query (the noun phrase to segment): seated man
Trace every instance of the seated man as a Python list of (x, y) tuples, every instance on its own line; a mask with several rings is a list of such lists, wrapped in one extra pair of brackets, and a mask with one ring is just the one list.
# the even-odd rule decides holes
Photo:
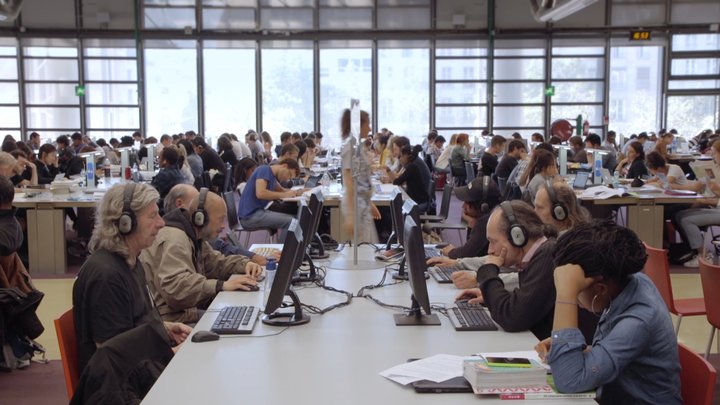
[[(196, 323), (204, 311), (219, 291), (247, 290), (256, 285), (255, 278), (262, 274), (262, 268), (243, 256), (227, 257), (212, 249), (207, 240), (216, 238), (223, 229), (227, 214), (225, 203), (219, 196), (203, 188), (197, 197), (193, 198), (188, 209), (174, 209), (163, 217), (166, 227), (161, 230), (152, 245), (143, 250), (139, 258), (145, 270), (145, 277), (151, 294), (158, 310), (163, 319), (187, 323)], [(230, 274), (245, 274), (230, 281)]]
[[(541, 222), (529, 204), (516, 200), (503, 203), (493, 211), (487, 225), (487, 236), (489, 243), (488, 255), (485, 260), (485, 264), (478, 269), (476, 276), (479, 288), (467, 289), (458, 294), (458, 298), (469, 299), (471, 303), (485, 303), (490, 311), (492, 317), (506, 332), (513, 332), (529, 330), (540, 340), (549, 337), (552, 328), (555, 294), (552, 275), (554, 270), (553, 255), (555, 240), (547, 238), (555, 235)], [(519, 287), (511, 292), (506, 290), (502, 280), (498, 275), (502, 266), (517, 266), (519, 270)]]
[(270, 165), (274, 165), (278, 163), (278, 162), (282, 160), (287, 159), (297, 160), (299, 155), (299, 149), (295, 144), (287, 142), (289, 143), (282, 145), (278, 157), (270, 162)]
[[(523, 159), (527, 156), (525, 145), (522, 141), (517, 140), (513, 140), (508, 143), (507, 151), (504, 156), (495, 169), (495, 173), (498, 179), (501, 179), (506, 182), (514, 168), (518, 165), (519, 161)], [(503, 187), (503, 183), (498, 185)], [(500, 180), (497, 181), (500, 183)]]
[[(601, 146), (601, 140), (599, 135), (595, 134), (589, 134), (585, 140), (585, 145), (587, 149), (600, 149), (605, 150), (609, 153), (602, 155), (602, 167), (609, 170), (612, 175), (617, 165), (616, 155), (613, 153), (614, 151), (606, 149)], [(589, 164), (593, 164), (594, 160), (594, 154), (588, 151), (587, 158)]]
[[(164, 212), (170, 212), (177, 208), (182, 208), (186, 210), (190, 210), (190, 205), (193, 199), (197, 198), (199, 191), (192, 186), (187, 184), (178, 184), (171, 189), (164, 200)], [(250, 258), (253, 262), (263, 266), (267, 263), (267, 258), (263, 256), (254, 253), (240, 246), (235, 246), (221, 238), (217, 238), (210, 241), (213, 248), (226, 256), (235, 255), (241, 255)], [(279, 255), (274, 259), (279, 260)]]
[(81, 268), (73, 287), (73, 311), (77, 339), (79, 371), (81, 372), (98, 347), (111, 338), (144, 324), (151, 324), (159, 333), (167, 335), (167, 345), (183, 343), (191, 330), (186, 325), (161, 321), (148, 295), (142, 267), (137, 260), (140, 251), (152, 244), (158, 232), (164, 225), (157, 206), (158, 193), (149, 185), (131, 183), (116, 185), (105, 193), (96, 214), (96, 224), (89, 245), (91, 254)]
[(265, 209), (272, 201), (284, 198), (289, 198), (301, 195), (304, 190), (289, 190), (282, 187), (280, 183), (299, 176), (300, 168), (296, 160), (288, 159), (283, 159), (278, 164), (270, 166), (264, 165), (258, 167), (253, 173), (248, 181), (240, 200), (238, 212), (238, 217), (243, 227), (247, 229), (254, 229), (267, 227), (280, 230), (279, 243), (284, 242), (285, 233), (294, 216)]
[(178, 162), (180, 158), (180, 154), (174, 146), (170, 146), (163, 149), (160, 153), (160, 170), (153, 178), (151, 184), (154, 187), (158, 190), (161, 199), (164, 199), (167, 194), (175, 185), (185, 183), (186, 181), (185, 177), (178, 167)]
[(581, 137), (576, 135), (568, 139), (568, 143), (571, 148), (572, 156), (568, 156), (568, 162), (572, 162), (584, 164), (588, 163), (587, 153), (584, 148), (585, 146)]
[(485, 176), (491, 176), (495, 171), (498, 165), (498, 156), (502, 151), (507, 140), (503, 136), (499, 135), (496, 135), (491, 138), (491, 144), (489, 148), (485, 150), (485, 151), (481, 157), (481, 161), (480, 170)]

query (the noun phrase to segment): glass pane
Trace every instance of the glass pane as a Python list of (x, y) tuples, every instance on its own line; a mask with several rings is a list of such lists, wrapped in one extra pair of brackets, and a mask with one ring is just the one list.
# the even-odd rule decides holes
[(127, 105), (129, 104), (134, 105), (138, 105), (138, 85), (134, 84), (120, 84), (98, 83), (91, 83), (86, 85), (86, 93), (85, 97), (88, 105), (107, 105), (120, 104)]
[(309, 49), (262, 49), (262, 88), (263, 130), (268, 131), (276, 140), (283, 131), (301, 132), (312, 130), (314, 126), (313, 91), (313, 51)]
[(378, 6), (403, 6), (422, 5), (426, 5), (426, 6), (430, 4), (430, 0), (378, 0)]
[(372, 98), (371, 94), (372, 84), (371, 70), (372, 62), (371, 48), (354, 48), (350, 49), (320, 49), (320, 130), (324, 134), (323, 143), (326, 148), (340, 147), (340, 131), (339, 122), (342, 111), (349, 107), (351, 97), (360, 100), (360, 108), (371, 113), (372, 109)]
[(18, 78), (18, 69), (17, 60), (14, 58), (0, 58), (0, 79), (7, 80), (14, 80)]
[(672, 51), (703, 51), (720, 50), (720, 34), (677, 34), (672, 36)]
[(604, 47), (552, 47), (552, 55), (604, 55)]
[(718, 128), (720, 119), (717, 112), (720, 111), (720, 102), (717, 96), (669, 96), (667, 103), (667, 128), (676, 128), (680, 136), (691, 137), (697, 135), (700, 131), (710, 128)]
[(436, 59), (436, 80), (485, 80), (487, 75), (487, 59)]
[[(0, 103), (5, 104), (19, 103), (19, 91), (17, 83), (10, 83), (4, 82), (0, 84)], [(0, 126), (4, 125), (0, 120)]]
[(76, 47), (47, 47), (27, 46), (23, 48), (24, 56), (35, 57), (78, 57), (78, 51)]
[(408, 136), (413, 144), (421, 143), (421, 137), (427, 134), (429, 127), (429, 49), (378, 49), (378, 114), (377, 121), (380, 128), (385, 127), (397, 134)]
[(602, 78), (604, 75), (604, 60), (601, 58), (560, 58), (554, 57), (552, 60), (552, 79), (579, 79)]
[(545, 78), (544, 65), (544, 59), (496, 59), (494, 65), (494, 71), (495, 79), (500, 80), (542, 80)]
[(198, 121), (196, 55), (196, 49), (146, 49), (145, 53), (146, 87), (146, 104), (147, 136), (153, 136), (158, 137), (164, 133), (168, 133), (191, 130), (198, 131)]
[(78, 64), (77, 60), (56, 59), (25, 59), (24, 63), (25, 69), (25, 80), (60, 81), (78, 81)]
[(405, 8), (378, 8), (377, 13), (378, 29), (427, 29), (431, 28), (430, 19), (430, 8)]
[(136, 49), (134, 41), (130, 40), (93, 39), (83, 40), (84, 48), (84, 55), (90, 57), (136, 57)]
[(496, 48), (494, 52), (495, 56), (501, 57), (504, 56), (545, 56), (545, 49), (541, 48), (510, 48), (506, 49), (502, 48)]
[(485, 83), (436, 83), (436, 93), (435, 95), (436, 103), (449, 103), (447, 104), (459, 103), (464, 104), (477, 103), (477, 104), (486, 102), (486, 93), (487, 91)]
[(372, 29), (372, 9), (368, 8), (349, 8), (345, 9), (341, 8), (333, 8), (327, 9), (321, 8), (319, 20), (320, 29), (335, 29), (339, 30), (358, 29)]
[(494, 83), (494, 103), (516, 103), (520, 104), (533, 103), (543, 103), (544, 99), (544, 83)]
[(236, 9), (226, 8), (222, 9), (203, 9), (203, 29), (217, 29), (221, 30), (238, 29), (252, 29), (256, 28), (255, 14), (257, 10), (251, 9)]
[(251, 49), (204, 49), (204, 81), (205, 135), (215, 143), (215, 139), (225, 132), (234, 133), (238, 135), (244, 134), (247, 129), (257, 127), (256, 118), (255, 51)]
[[(88, 129), (86, 132), (89, 137), (95, 141), (101, 138), (105, 139), (109, 143), (110, 139), (115, 138), (119, 140), (124, 136), (129, 136), (132, 134), (126, 130), (116, 131), (112, 131), (94, 130)], [(44, 137), (44, 133), (40, 135)]]
[[(8, 107), (4, 106), (0, 108), (0, 126), (4, 128), (20, 128), (20, 111), (19, 107)], [(18, 140), (20, 138), (15, 138)], [(5, 135), (5, 133), (2, 134)]]
[(525, 139), (530, 139), (531, 135), (537, 132), (544, 136), (545, 131), (543, 127), (529, 128), (499, 128), (498, 125), (494, 125), (493, 133), (497, 135), (501, 135), (509, 139), (513, 133), (518, 133)]
[(322, 7), (370, 7), (374, 6), (374, 0), (319, 0), (319, 5)]
[(144, 28), (149, 29), (183, 29), (187, 27), (195, 28), (195, 8), (145, 8)]
[(614, 130), (627, 136), (633, 133), (654, 130), (660, 127), (661, 83), (662, 72), (661, 68), (663, 48), (659, 46), (646, 46), (644, 47), (613, 47), (611, 52), (610, 65), (611, 72), (609, 84), (609, 129)]
[(29, 104), (39, 105), (50, 104), (58, 104), (75, 105), (79, 104), (79, 98), (75, 93), (75, 84), (45, 83), (28, 83), (25, 85), (26, 101)]
[(313, 29), (313, 9), (306, 9), (278, 8), (276, 9), (262, 9), (261, 14), (261, 27), (269, 29)]
[(581, 113), (583, 117), (583, 120), (587, 119), (591, 125), (598, 125), (602, 124), (602, 106), (598, 105), (551, 105), (551, 123), (558, 119), (567, 119), (573, 121)]
[(202, 0), (202, 4), (205, 6), (210, 6), (227, 7), (225, 6), (234, 7), (257, 7), (257, 0)]
[(558, 82), (553, 84), (555, 87), (555, 93), (550, 102), (603, 102), (604, 82)]
[(164, 6), (191, 6), (195, 4), (195, 0), (144, 0), (145, 5)]
[(508, 107), (494, 107), (493, 112), (493, 127), (542, 127), (544, 123), (544, 107), (538, 106), (510, 106)]
[(487, 107), (436, 107), (436, 126), (440, 128), (445, 127), (460, 128), (464, 127), (481, 128), (487, 125)]
[(16, 56), (17, 54), (17, 48), (13, 46), (0, 46), (0, 56)]
[(484, 41), (464, 41), (460, 40), (456, 41), (446, 41), (438, 40), (436, 43), (436, 56), (440, 57), (447, 56), (487, 56), (487, 43)]
[(137, 78), (137, 61), (133, 60), (93, 59), (85, 60), (85, 72), (86, 80), (109, 81), (135, 81)]
[[(39, 129), (46, 128), (51, 129), (55, 128), (69, 130), (80, 130), (80, 112), (79, 108), (42, 107), (27, 107), (26, 111), (29, 129)], [(45, 137), (47, 134), (43, 134)]]
[[(315, 0), (260, 0), (260, 6), (279, 7), (313, 7)], [(265, 10), (262, 11), (265, 12)]]
[(135, 107), (118, 108), (98, 107), (91, 107), (86, 109), (87, 126), (90, 128), (108, 128), (106, 129), (119, 128), (130, 129), (139, 128), (139, 108)]
[(438, 134), (443, 136), (446, 140), (445, 147), (448, 147), (451, 136), (455, 134), (464, 133), (468, 134), (471, 144), (472, 144), (475, 137), (481, 137), (482, 129), (476, 129), (462, 128), (460, 129), (446, 130), (438, 129)]
[(668, 88), (671, 90), (694, 89), (715, 89), (720, 88), (720, 80), (686, 80), (682, 81), (678, 80), (670, 80), (668, 83)]
[(673, 59), (671, 62), (671, 75), (716, 75), (720, 74), (720, 59), (706, 58), (694, 58), (690, 59)]

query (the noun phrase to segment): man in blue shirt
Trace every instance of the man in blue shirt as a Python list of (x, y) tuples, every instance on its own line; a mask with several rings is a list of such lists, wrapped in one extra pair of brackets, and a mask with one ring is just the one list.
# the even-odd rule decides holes
[(272, 166), (263, 165), (258, 167), (250, 177), (240, 199), (238, 213), (238, 217), (243, 228), (248, 229), (268, 228), (280, 230), (279, 243), (284, 242), (285, 234), (293, 218), (291, 215), (265, 210), (272, 201), (301, 195), (304, 190), (287, 190), (279, 184), (299, 175), (300, 169), (297, 161), (292, 159), (284, 159)]

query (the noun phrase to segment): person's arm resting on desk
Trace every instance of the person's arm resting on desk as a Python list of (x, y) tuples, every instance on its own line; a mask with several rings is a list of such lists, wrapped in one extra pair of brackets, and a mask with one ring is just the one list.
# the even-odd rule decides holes
[[(285, 191), (281, 191), (286, 190), (277, 184), (276, 186), (276, 190), (281, 189), (277, 191), (267, 189), (268, 183), (265, 179), (257, 178), (255, 183), (256, 191), (256, 197), (261, 200), (265, 200), (269, 201), (282, 199), (285, 198), (291, 198), (301, 194), (302, 193), (298, 194), (298, 192), (290, 190)], [(303, 190), (297, 190), (301, 192)]]
[[(202, 253), (203, 266), (205, 270), (205, 276), (209, 278), (221, 280), (227, 280), (232, 274), (243, 274), (244, 276), (238, 278), (242, 280), (241, 284), (255, 285), (255, 279), (262, 274), (262, 267), (255, 263), (251, 262), (249, 258), (237, 255), (231, 256), (225, 256), (213, 249), (207, 242), (203, 242)], [(223, 286), (223, 290), (228, 290), (231, 285)], [(238, 288), (231, 289), (247, 289), (247, 287), (241, 286), (237, 286)]]

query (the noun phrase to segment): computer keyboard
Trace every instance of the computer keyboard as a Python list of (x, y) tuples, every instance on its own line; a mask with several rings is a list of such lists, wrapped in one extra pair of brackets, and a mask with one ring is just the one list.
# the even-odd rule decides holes
[(211, 331), (220, 334), (251, 334), (259, 314), (259, 308), (252, 306), (228, 306), (221, 310), (211, 328)]
[(461, 301), (456, 303), (456, 307), (450, 308), (448, 314), (451, 322), (457, 331), (493, 331), (498, 330), (487, 309), (478, 304), (470, 304)]
[(426, 259), (432, 258), (434, 257), (438, 257), (442, 256), (442, 255), (438, 249), (434, 248), (425, 248), (425, 255)]
[(270, 247), (259, 247), (261, 248), (256, 248), (251, 251), (256, 254), (266, 257), (272, 257), (276, 254), (281, 252), (279, 249)]
[(430, 272), (435, 280), (439, 283), (452, 283), (451, 275), (459, 269), (452, 267), (441, 267), (440, 266), (432, 268)]

